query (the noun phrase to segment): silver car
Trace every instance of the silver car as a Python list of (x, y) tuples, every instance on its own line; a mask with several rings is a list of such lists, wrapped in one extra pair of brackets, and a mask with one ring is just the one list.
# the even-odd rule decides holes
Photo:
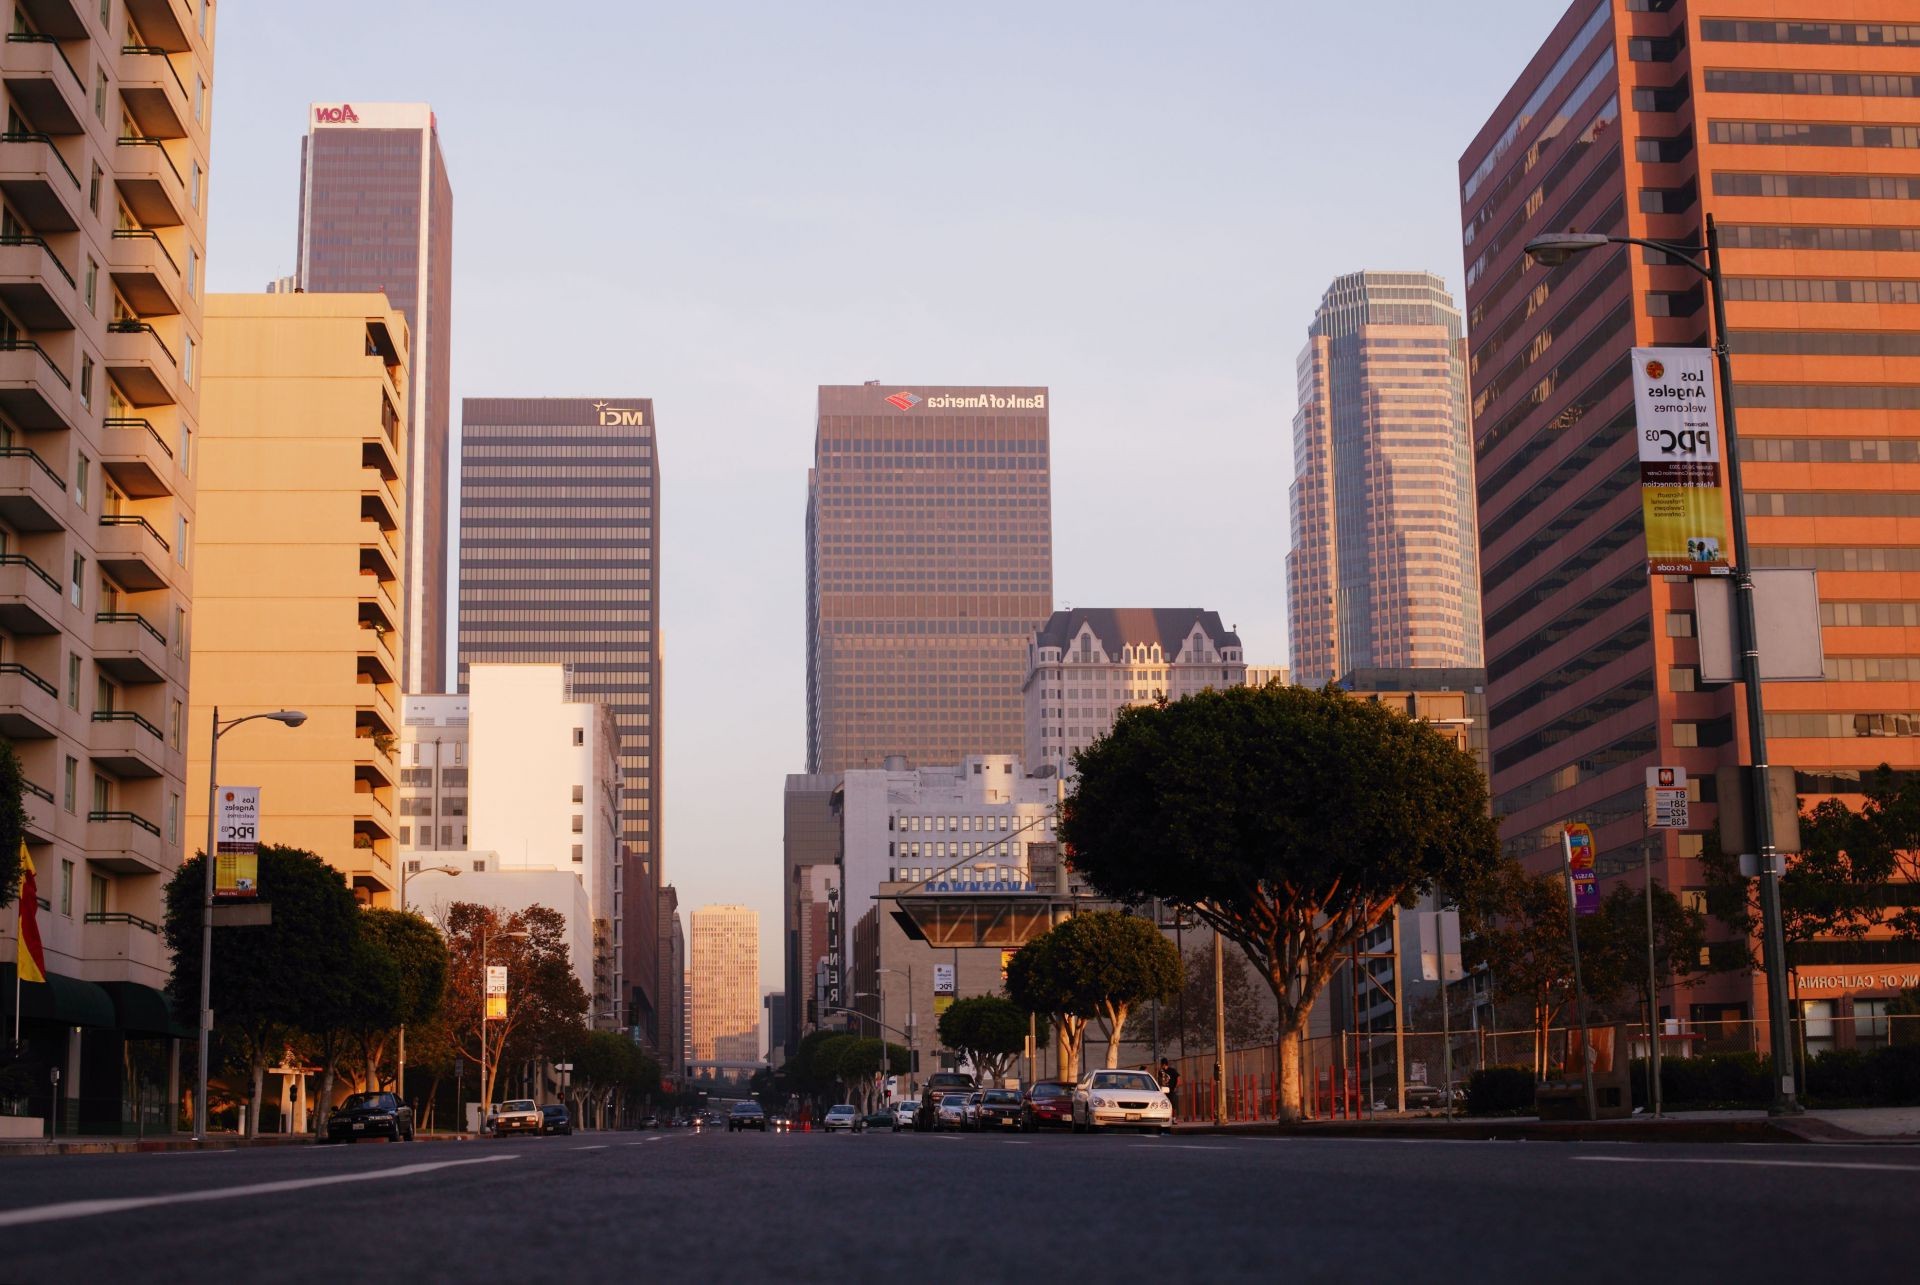
[(1172, 1107), (1169, 1098), (1152, 1074), (1140, 1071), (1102, 1069), (1090, 1072), (1075, 1088), (1072, 1107), (1074, 1132), (1090, 1132), (1114, 1126), (1161, 1132), (1171, 1131)]

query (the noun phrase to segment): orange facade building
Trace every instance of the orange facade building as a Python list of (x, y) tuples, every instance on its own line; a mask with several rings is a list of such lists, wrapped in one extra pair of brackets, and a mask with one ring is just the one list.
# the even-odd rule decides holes
[[(1797, 769), (1801, 801), (1857, 792), (1860, 774), (1880, 764), (1920, 771), (1920, 10), (1895, 0), (1577, 0), (1463, 156), (1460, 165), (1495, 805), (1508, 851), (1538, 868), (1557, 866), (1559, 827), (1575, 818), (1593, 825), (1602, 879), (1637, 879), (1647, 844), (1657, 880), (1697, 900), (1704, 879), (1698, 855), (1716, 820), (1712, 770), (1747, 758), (1740, 689), (1701, 684), (1691, 582), (1646, 574), (1628, 365), (1631, 346), (1708, 344), (1712, 313), (1698, 274), (1641, 248), (1611, 247), (1547, 268), (1522, 252), (1528, 238), (1550, 231), (1600, 232), (1698, 244), (1710, 211), (1722, 237), (1746, 499), (1755, 566), (1817, 568), (1827, 680), (1766, 686), (1770, 761)], [(1886, 1040), (1885, 1003), (1920, 971), (1920, 949), (1890, 940), (1808, 943), (1795, 953), (1810, 1044), (1865, 1045)], [(1761, 977), (1723, 974), (1663, 997), (1667, 1016), (1736, 1023), (1765, 1014)], [(1645, 767), (1685, 765), (1698, 784), (1687, 832), (1649, 832), (1642, 812)], [(1757, 1026), (1700, 1026), (1703, 1032), (1764, 1049)]]

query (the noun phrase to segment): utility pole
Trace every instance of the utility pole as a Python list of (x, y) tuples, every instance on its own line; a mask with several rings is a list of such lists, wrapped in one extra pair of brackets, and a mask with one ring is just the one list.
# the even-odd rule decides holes
[(1663, 1098), (1661, 1080), (1661, 1039), (1658, 997), (1658, 980), (1656, 960), (1651, 854), (1654, 838), (1650, 835), (1643, 847), (1643, 878), (1645, 886), (1645, 907), (1648, 938), (1648, 995), (1649, 1073), (1648, 1099), (1654, 1118), (1662, 1116)]
[(1224, 998), (1224, 958), (1222, 937), (1216, 925), (1213, 936), (1213, 968), (1214, 974), (1216, 1063), (1215, 1068), (1215, 1123), (1221, 1125), (1227, 1124), (1227, 1090), (1225, 1077), (1226, 1029)]
[(1581, 1055), (1587, 1118), (1597, 1120), (1597, 1107), (1593, 1078), (1593, 1054), (1587, 1001), (1582, 976), (1578, 937), (1576, 897), (1572, 871), (1572, 838), (1570, 830), (1562, 830), (1568, 898), (1567, 902), (1572, 960), (1581, 1033)]
[(1392, 999), (1394, 1011), (1396, 1082), (1396, 1111), (1404, 1113), (1406, 1109), (1405, 1025), (1403, 1018), (1403, 956), (1401, 936), (1401, 913), (1397, 904), (1392, 911), (1393, 988)]

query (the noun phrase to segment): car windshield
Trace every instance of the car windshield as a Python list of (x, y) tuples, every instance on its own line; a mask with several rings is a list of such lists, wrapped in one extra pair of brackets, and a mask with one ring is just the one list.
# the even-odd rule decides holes
[(753, 1115), (762, 1114), (761, 1109), (758, 1105), (750, 1103), (736, 1105), (733, 1109), (733, 1113), (740, 1115)]
[(1012, 1091), (1001, 1090), (999, 1091), (990, 1091), (985, 1094), (985, 1101), (990, 1104), (1017, 1105), (1020, 1100), (1019, 1094)]
[(504, 1112), (531, 1112), (537, 1109), (536, 1104), (531, 1100), (512, 1100), (504, 1103), (500, 1109)]
[(1029, 1095), (1036, 1100), (1055, 1098), (1066, 1096), (1068, 1091), (1065, 1085), (1054, 1083), (1041, 1083), (1033, 1086)]
[(566, 1109), (563, 1105), (557, 1104), (551, 1104), (542, 1108), (543, 1114), (550, 1116), (558, 1116), (566, 1114)]
[(828, 1114), (833, 1116), (852, 1115), (856, 1114), (855, 1109), (851, 1104), (834, 1106), (830, 1109)]
[(341, 1105), (341, 1110), (394, 1110), (398, 1104), (393, 1094), (380, 1092), (364, 1092), (350, 1095)]
[(1095, 1089), (1111, 1089), (1135, 1091), (1157, 1091), (1160, 1087), (1151, 1075), (1139, 1072), (1104, 1071), (1093, 1074), (1091, 1087)]

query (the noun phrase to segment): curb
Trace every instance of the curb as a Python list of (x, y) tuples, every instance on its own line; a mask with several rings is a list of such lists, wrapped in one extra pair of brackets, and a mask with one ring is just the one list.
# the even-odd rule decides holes
[[(198, 1143), (189, 1136), (152, 1138), (84, 1137), (0, 1142), (0, 1159), (16, 1156), (168, 1153), (200, 1151), (226, 1151), (259, 1148), (311, 1147), (320, 1145), (310, 1135), (273, 1134), (254, 1139), (217, 1136)], [(420, 1143), (469, 1143), (483, 1140), (468, 1133), (419, 1133), (413, 1141)], [(582, 1131), (574, 1136), (586, 1136), (589, 1131)]]
[(1630, 1119), (1609, 1121), (1546, 1122), (1530, 1120), (1466, 1119), (1457, 1121), (1260, 1123), (1239, 1125), (1189, 1124), (1175, 1125), (1174, 1133), (1185, 1136), (1232, 1136), (1402, 1140), (1417, 1139), (1508, 1141), (1734, 1144), (1741, 1143), (1805, 1144), (1878, 1142), (1822, 1121), (1753, 1119), (1719, 1121)]

